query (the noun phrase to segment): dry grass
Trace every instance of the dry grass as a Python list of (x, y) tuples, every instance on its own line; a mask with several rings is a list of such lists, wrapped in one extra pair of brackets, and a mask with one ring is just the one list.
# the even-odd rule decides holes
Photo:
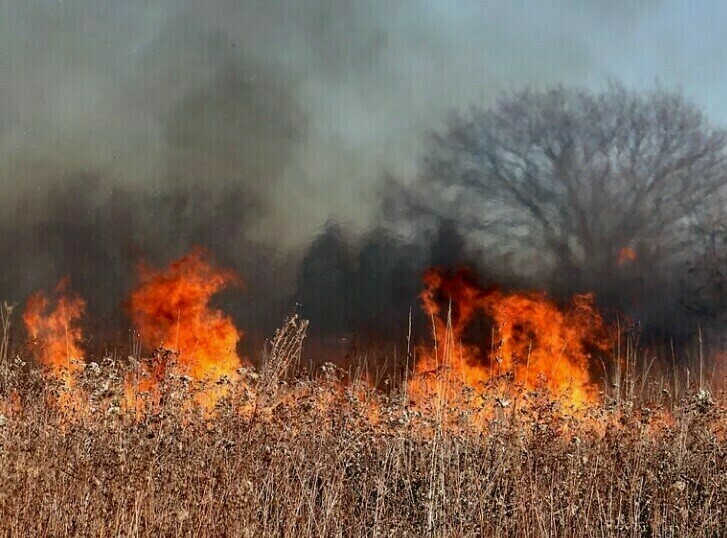
[[(411, 402), (400, 388), (375, 392), (359, 381), (342, 382), (340, 371), (328, 364), (314, 377), (293, 377), (304, 327), (293, 321), (269, 348), (261, 374), (247, 369), (211, 418), (185, 410), (188, 380), (171, 376), (165, 382), (165, 398), (155, 412), (138, 418), (120, 408), (124, 367), (109, 359), (87, 368), (78, 384), (89, 392), (88, 408), (67, 421), (48, 403), (57, 389), (16, 358), (5, 375), (6, 398), (0, 421), (0, 527), (5, 535), (242, 536), (433, 536), (500, 535), (529, 536), (720, 536), (727, 527), (727, 469), (725, 465), (726, 409), (703, 392), (685, 389), (677, 400), (671, 395), (649, 407), (620, 396), (577, 417), (565, 415), (542, 394), (520, 392), (507, 402), (464, 390), (461, 402)], [(492, 410), (487, 421), (474, 420), (473, 405)]]

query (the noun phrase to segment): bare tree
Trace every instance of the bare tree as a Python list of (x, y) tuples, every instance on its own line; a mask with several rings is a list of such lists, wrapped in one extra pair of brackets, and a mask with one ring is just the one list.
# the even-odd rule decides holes
[(545, 273), (575, 288), (594, 287), (628, 275), (644, 279), (645, 271), (672, 270), (694, 256), (695, 229), (714, 201), (714, 195), (727, 184), (727, 133), (710, 125), (702, 113), (679, 93), (659, 89), (647, 92), (630, 91), (616, 83), (597, 93), (560, 87), (544, 91), (527, 90), (505, 96), (488, 109), (473, 107), (466, 113), (453, 113), (443, 131), (432, 135), (420, 179), (406, 191), (408, 215), (437, 220), (454, 219), (464, 233), (477, 239), (494, 264), (505, 259), (510, 268), (525, 267), (541, 276)]

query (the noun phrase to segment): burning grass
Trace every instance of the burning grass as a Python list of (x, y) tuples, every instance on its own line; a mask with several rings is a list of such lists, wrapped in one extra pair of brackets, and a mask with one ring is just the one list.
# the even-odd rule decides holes
[[(84, 356), (79, 325), (84, 303), (61, 286), (51, 301), (39, 295), (31, 299), (24, 316), (32, 346), (10, 351), (8, 340), (12, 309), (3, 304), (2, 393), (0, 407), (0, 529), (11, 535), (333, 535), (556, 535), (579, 536), (665, 535), (718, 536), (727, 525), (726, 414), (723, 395), (701, 375), (666, 381), (636, 368), (636, 346), (607, 350), (606, 327), (588, 296), (576, 297), (569, 306), (559, 307), (542, 294), (511, 294), (479, 287), (463, 274), (428, 273), (422, 299), (433, 328), (432, 343), (418, 346), (410, 358), (414, 370), (374, 388), (362, 375), (351, 375), (330, 364), (306, 373), (300, 366), (307, 321), (291, 317), (265, 349), (258, 370), (241, 361), (233, 347), (242, 334), (227, 316), (208, 305), (213, 293), (237, 280), (195, 253), (159, 270), (144, 269), (128, 306), (142, 344), (127, 361), (108, 356), (95, 362), (70, 361)], [(469, 333), (478, 313), (495, 320), (487, 346)], [(600, 384), (592, 372), (598, 356), (605, 377)], [(26, 352), (33, 353), (40, 368), (28, 368)], [(614, 355), (612, 373), (600, 355)], [(58, 395), (73, 393), (72, 405)]]
[(131, 294), (128, 307), (135, 328), (142, 344), (148, 349), (160, 348), (145, 362), (126, 379), (126, 403), (143, 412), (148, 403), (137, 399), (138, 392), (153, 393), (157, 402), (161, 396), (157, 386), (168, 368), (176, 369), (206, 387), (197, 391), (195, 397), (197, 403), (210, 410), (227, 389), (220, 380), (231, 381), (235, 379), (242, 360), (237, 355), (236, 347), (242, 336), (230, 317), (208, 305), (212, 296), (228, 286), (238, 283), (238, 278), (233, 272), (215, 267), (213, 263), (207, 260), (203, 250), (196, 249), (188, 255), (171, 263), (166, 269), (152, 269), (143, 264), (138, 268), (140, 283)]
[[(41, 375), (12, 368), (0, 425), (0, 526), (11, 535), (326, 535), (519, 535), (620, 536), (626, 534), (716, 536), (724, 529), (727, 476), (725, 472), (725, 409), (703, 393), (686, 393), (679, 401), (647, 407), (631, 402), (609, 408), (594, 405), (578, 416), (560, 413), (557, 403), (530, 390), (519, 394), (527, 406), (470, 393), (443, 406), (436, 400), (413, 405), (403, 389), (384, 393), (356, 380), (345, 380), (338, 369), (327, 365), (314, 377), (268, 377), (245, 368), (240, 379), (218, 403), (213, 418), (188, 407), (190, 382), (180, 376), (167, 376), (159, 388), (164, 396), (153, 412), (142, 415), (123, 408), (125, 370), (111, 359), (85, 368), (77, 380), (88, 396), (88, 412), (59, 430), (66, 417), (45, 403), (52, 389)], [(474, 406), (490, 407), (491, 414), (485, 424), (472, 413)]]
[[(450, 399), (461, 393), (459, 384), (474, 388), (483, 383), (490, 383), (505, 372), (528, 389), (545, 388), (560, 401), (575, 409), (596, 402), (596, 394), (589, 369), (593, 361), (589, 349), (607, 354), (609, 347), (604, 322), (594, 306), (593, 296), (587, 295), (575, 296), (567, 308), (560, 308), (543, 293), (505, 293), (495, 288), (486, 289), (478, 286), (467, 272), (460, 271), (448, 276), (437, 269), (432, 269), (424, 277), (425, 289), (420, 295), (426, 314), (432, 319), (434, 347), (428, 344), (418, 347), (417, 373), (426, 374), (443, 367), (453, 370), (447, 383), (429, 383), (427, 374), (417, 377), (413, 388), (417, 394), (436, 392), (443, 386), (446, 392), (440, 396)], [(493, 322), (491, 335), (475, 334), (474, 342), (465, 340), (466, 334), (478, 312), (487, 315)], [(482, 350), (483, 337), (490, 337), (490, 349)], [(448, 312), (444, 315), (442, 297), (449, 300)]]

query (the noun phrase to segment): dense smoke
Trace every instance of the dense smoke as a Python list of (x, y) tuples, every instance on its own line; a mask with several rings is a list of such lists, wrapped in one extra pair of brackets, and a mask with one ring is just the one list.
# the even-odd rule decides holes
[[(387, 173), (404, 183), (417, 175), (425, 132), (441, 125), (447, 111), (475, 103), (487, 105), (506, 88), (557, 83), (593, 84), (612, 74), (614, 62), (600, 60), (604, 47), (612, 47), (617, 66), (623, 41), (637, 38), (640, 23), (664, 11), (663, 1), (619, 2), (604, 12), (597, 4), (551, 0), (534, 9), (529, 1), (486, 6), (480, 2), (449, 3), (329, 1), (177, 1), (105, 3), (89, 0), (35, 1), (2, 3), (7, 23), (0, 30), (0, 155), (2, 162), (0, 189), (0, 297), (17, 302), (69, 274), (72, 287), (89, 300), (89, 317), (95, 325), (123, 335), (128, 323), (121, 305), (132, 284), (135, 264), (142, 259), (159, 264), (184, 254), (194, 243), (206, 247), (221, 264), (238, 270), (247, 286), (221, 299), (249, 333), (267, 334), (296, 303), (322, 337), (368, 331), (403, 334), (419, 288), (419, 274), (427, 265), (465, 263), (476, 266), (485, 279), (493, 278), (478, 246), (463, 239), (457, 222), (438, 222), (436, 229), (406, 229), (377, 222), (396, 195)], [(496, 277), (508, 284), (507, 273)]]
[(421, 317), (418, 295), (421, 289), (421, 278), (425, 269), (432, 266), (455, 267), (469, 267), (484, 278), (494, 280), (475, 247), (467, 244), (452, 222), (442, 222), (430, 233), (404, 238), (382, 228), (373, 230), (359, 237), (330, 222), (314, 240), (303, 257), (297, 277), (295, 297), (302, 315), (317, 322), (311, 329), (313, 336), (329, 337), (327, 342), (345, 353), (352, 353), (356, 347), (379, 347), (397, 343), (401, 346), (406, 342), (410, 322), (419, 330), (427, 321)]

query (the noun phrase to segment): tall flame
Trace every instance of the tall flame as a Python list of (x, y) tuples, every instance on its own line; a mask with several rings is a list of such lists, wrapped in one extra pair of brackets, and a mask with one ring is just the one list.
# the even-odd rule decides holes
[(23, 315), (23, 322), (31, 339), (36, 360), (43, 366), (47, 374), (61, 384), (61, 389), (56, 402), (67, 417), (72, 417), (84, 408), (82, 391), (75, 385), (75, 375), (82, 370), (85, 356), (81, 346), (83, 337), (80, 321), (86, 309), (86, 303), (82, 298), (67, 291), (68, 280), (64, 279), (57, 286), (52, 301), (41, 291), (30, 297)]
[(68, 280), (64, 278), (55, 289), (55, 301), (50, 301), (41, 290), (29, 298), (23, 317), (24, 324), (33, 342), (36, 359), (57, 378), (70, 381), (75, 373), (83, 368), (84, 353), (81, 347), (83, 336), (79, 322), (85, 311), (86, 303), (80, 297), (67, 293)]
[(204, 252), (199, 247), (186, 256), (171, 263), (166, 269), (153, 269), (144, 264), (139, 267), (139, 286), (132, 292), (129, 302), (130, 314), (142, 344), (151, 349), (161, 347), (175, 351), (177, 364), (183, 373), (198, 381), (215, 382), (223, 378), (234, 379), (241, 362), (235, 349), (242, 336), (230, 317), (219, 310), (208, 306), (212, 296), (228, 286), (239, 282), (235, 274), (218, 268), (206, 260)]
[[(420, 378), (414, 389), (420, 391), (426, 389), (425, 374), (446, 366), (452, 369), (464, 384), (475, 388), (503, 374), (513, 375), (515, 381), (529, 390), (544, 386), (554, 395), (577, 408), (591, 401), (596, 397), (589, 370), (591, 364), (590, 349), (605, 351), (608, 347), (603, 320), (594, 307), (593, 295), (576, 295), (568, 307), (560, 308), (543, 293), (537, 292), (507, 294), (495, 288), (486, 289), (477, 285), (468, 273), (463, 270), (448, 277), (437, 269), (431, 269), (424, 276), (424, 289), (420, 295), (425, 312), (432, 318), (435, 339), (439, 346), (436, 350), (420, 347), (417, 368)], [(470, 334), (477, 314), (485, 315), (492, 323), (492, 331), (485, 334)], [(442, 310), (442, 299), (451, 301), (451, 309), (445, 317)]]

